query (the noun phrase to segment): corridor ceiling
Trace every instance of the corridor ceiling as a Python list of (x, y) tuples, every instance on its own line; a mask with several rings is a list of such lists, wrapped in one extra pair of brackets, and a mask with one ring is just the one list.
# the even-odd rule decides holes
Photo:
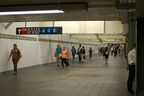
[(127, 23), (128, 15), (128, 13), (134, 9), (136, 0), (0, 0), (0, 11), (6, 11), (27, 10), (40, 10), (57, 9), (61, 9), (65, 11), (65, 13), (63, 14), (49, 14), (31, 15), (24, 15), (6, 16), (0, 16), (0, 22), (19, 22), (28, 21), (26, 22), (35, 21), (90, 21), (105, 20), (110, 21), (117, 20), (121, 20), (123, 24), (124, 23)]
[[(64, 10), (65, 13), (61, 14), (52, 14), (26, 15), (20, 15), (0, 16), (0, 22), (27, 22), (38, 21), (36, 22), (45, 21), (121, 21), (123, 25), (124, 24), (127, 24), (130, 19), (133, 19), (135, 10), (135, 4), (136, 0), (0, 0), (0, 12), (5, 11), (17, 11), (36, 10), (42, 10), (57, 9)], [(112, 43), (116, 42), (123, 43), (125, 42), (125, 38), (122, 33), (121, 36), (116, 36), (115, 34), (111, 34), (110, 37), (110, 38), (105, 39), (105, 35), (107, 37), (109, 37), (109, 35), (103, 34), (103, 36), (98, 34), (97, 35), (93, 34), (87, 34), (87, 37), (86, 37), (85, 36), (85, 34), (77, 35), (82, 38), (78, 38), (75, 34), (71, 34), (71, 38), (72, 37), (80, 42), (88, 42), (88, 41), (92, 42), (90, 39), (92, 38), (90, 37), (97, 38), (94, 42), (107, 43)], [(84, 37), (87, 38), (88, 39), (83, 40), (84, 38)]]

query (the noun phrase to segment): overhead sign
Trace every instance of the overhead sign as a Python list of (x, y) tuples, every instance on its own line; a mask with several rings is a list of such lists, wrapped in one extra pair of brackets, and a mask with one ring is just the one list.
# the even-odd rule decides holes
[(32, 35), (46, 34), (62, 34), (62, 27), (17, 27), (16, 30), (16, 34), (19, 35), (31, 35), (34, 34)]

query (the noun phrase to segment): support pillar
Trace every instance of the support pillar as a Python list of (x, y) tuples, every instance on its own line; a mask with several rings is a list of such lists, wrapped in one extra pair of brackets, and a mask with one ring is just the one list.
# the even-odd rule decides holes
[(125, 55), (127, 59), (128, 52), (133, 49), (134, 45), (136, 42), (136, 21), (131, 21), (129, 24), (128, 32), (126, 36), (127, 40), (126, 39), (125, 50)]
[(130, 32), (129, 31), (130, 34), (130, 40), (129, 51), (133, 49), (134, 45), (136, 42), (136, 22), (135, 21), (131, 21), (130, 25), (129, 23), (130, 30), (129, 28)]
[(137, 21), (137, 58), (136, 73), (136, 96), (144, 96), (144, 18), (138, 18)]

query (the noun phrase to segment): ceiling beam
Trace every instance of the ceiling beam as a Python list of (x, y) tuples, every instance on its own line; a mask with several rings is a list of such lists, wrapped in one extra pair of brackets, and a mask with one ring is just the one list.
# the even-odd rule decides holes
[(83, 43), (125, 43), (125, 41), (126, 37), (121, 34), (91, 34), (87, 33), (89, 34), (70, 34), (70, 37), (74, 39), (78, 40), (78, 42)]
[(56, 3), (42, 4), (35, 4), (21, 5), (14, 5), (4, 6), (0, 6), (0, 12), (7, 11), (25, 11), (40, 10), (65, 10), (63, 11), (72, 10), (87, 10), (87, 8), (88, 8), (86, 3), (84, 2), (85, 3), (81, 2), (83, 3), (59, 3), (61, 4)]
[[(70, 35), (96, 35), (94, 34), (103, 35), (124, 35), (121, 33), (70, 33)], [(69, 34), (68, 32), (67, 34)]]
[(100, 39), (98, 34), (95, 34), (98, 40), (102, 43), (102, 39)]
[(88, 4), (88, 7), (91, 8), (112, 8), (110, 7), (115, 8), (115, 4), (93, 4), (92, 3)]
[(5, 27), (5, 29), (8, 29), (11, 25), (13, 22), (9, 22)]
[[(72, 38), (79, 39), (95, 39), (97, 37), (100, 39), (125, 39), (126, 37), (122, 35), (111, 35), (99, 34), (101, 35), (95, 34), (90, 34), (92, 35), (88, 34), (70, 34), (71, 39)], [(96, 36), (96, 37), (95, 38), (95, 36)]]
[[(123, 41), (103, 41), (102, 43), (126, 43)], [(92, 42), (86, 41), (77, 41), (80, 43), (100, 43), (102, 42), (96, 41), (90, 41)]]

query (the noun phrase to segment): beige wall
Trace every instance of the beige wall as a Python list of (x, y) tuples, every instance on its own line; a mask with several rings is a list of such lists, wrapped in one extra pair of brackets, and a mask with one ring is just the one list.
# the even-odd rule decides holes
[(104, 21), (86, 21), (85, 23), (86, 33), (104, 33)]
[[(120, 21), (56, 21), (55, 23), (54, 21), (54, 26), (57, 27), (62, 26), (63, 28), (63, 33), (116, 33), (120, 34), (118, 33), (123, 33), (123, 26)], [(51, 27), (53, 26), (53, 22), (41, 22), (40, 25), (42, 27)]]
[(117, 34), (122, 33), (123, 33), (123, 26), (120, 21), (106, 21), (105, 24), (105, 33), (119, 33)]

